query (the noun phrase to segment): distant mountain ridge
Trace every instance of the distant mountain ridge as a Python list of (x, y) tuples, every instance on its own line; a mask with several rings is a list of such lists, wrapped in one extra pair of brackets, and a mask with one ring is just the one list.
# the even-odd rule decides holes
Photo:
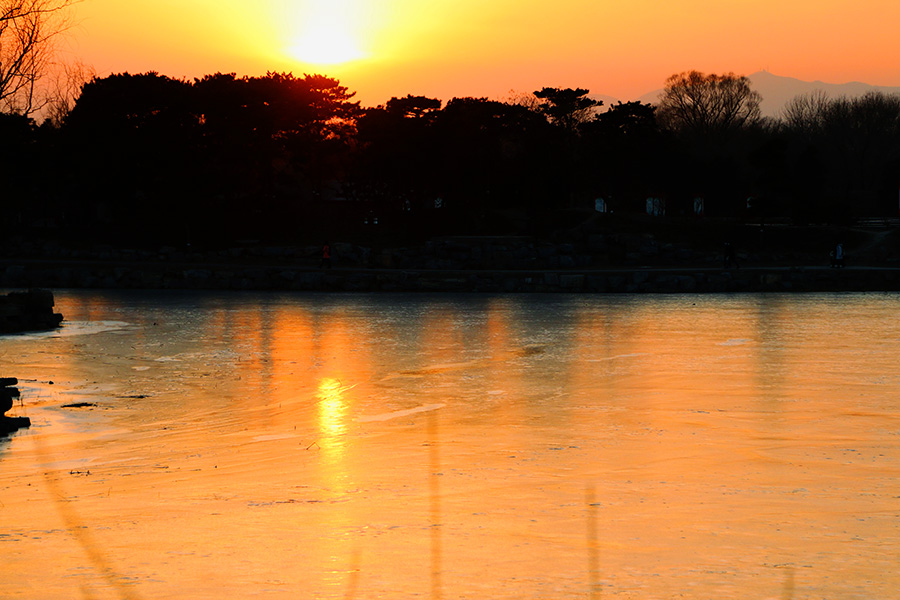
[[(807, 82), (795, 78), (778, 76), (766, 71), (761, 71), (748, 75), (754, 89), (762, 95), (762, 101), (760, 106), (763, 117), (775, 117), (779, 116), (786, 103), (796, 96), (822, 90), (830, 98), (844, 97), (857, 97), (871, 91), (876, 91), (888, 94), (900, 94), (900, 87), (892, 87), (876, 86), (860, 82), (852, 82), (840, 84), (832, 84), (819, 81)], [(664, 90), (658, 89), (636, 99), (641, 102), (655, 104)], [(617, 100), (598, 95), (593, 97), (604, 100), (604, 106), (614, 105)]]

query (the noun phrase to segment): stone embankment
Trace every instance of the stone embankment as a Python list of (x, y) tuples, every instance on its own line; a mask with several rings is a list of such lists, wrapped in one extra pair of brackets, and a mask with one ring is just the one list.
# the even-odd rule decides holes
[(44, 251), (25, 257), (0, 258), (0, 286), (17, 287), (139, 289), (186, 289), (411, 292), (441, 291), (506, 293), (517, 292), (662, 293), (833, 291), (900, 291), (900, 267), (882, 260), (875, 266), (851, 266), (831, 270), (820, 257), (777, 254), (740, 256), (742, 268), (722, 269), (721, 257), (641, 238), (613, 245), (606, 236), (593, 236), (583, 245), (538, 243), (527, 238), (461, 238), (434, 240), (418, 248), (397, 248), (376, 252), (353, 244), (332, 244), (332, 269), (319, 269), (319, 248), (277, 247), (248, 247), (202, 253), (165, 247), (155, 252), (102, 248), (79, 254)]
[(86, 263), (59, 265), (34, 263), (0, 270), (0, 284), (7, 287), (36, 286), (59, 288), (229, 290), (336, 291), (374, 292), (460, 292), (525, 293), (529, 292), (650, 293), (793, 292), (832, 291), (900, 291), (900, 268), (855, 267), (840, 269), (821, 267), (757, 267), (725, 270), (711, 267), (683, 268), (646, 268), (523, 270), (445, 270), (344, 267), (322, 270), (312, 267), (281, 265), (201, 265), (164, 263), (120, 264)]

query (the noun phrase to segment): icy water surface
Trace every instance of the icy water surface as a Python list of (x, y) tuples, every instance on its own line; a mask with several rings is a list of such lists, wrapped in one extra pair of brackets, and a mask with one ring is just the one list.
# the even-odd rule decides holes
[(577, 296), (393, 296), (56, 292), (57, 308), (67, 318), (60, 332), (0, 337), (0, 375), (19, 377), (23, 400), (11, 413), (30, 416), (33, 426), (0, 442), (0, 598), (548, 599), (591, 598), (668, 599), (891, 599), (900, 597), (900, 373), (900, 295)]

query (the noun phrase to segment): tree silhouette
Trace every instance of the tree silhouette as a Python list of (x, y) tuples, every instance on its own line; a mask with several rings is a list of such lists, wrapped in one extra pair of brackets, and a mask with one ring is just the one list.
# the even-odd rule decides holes
[[(260, 78), (217, 73), (191, 82), (173, 79), (152, 72), (138, 75), (118, 74), (89, 81), (65, 121), (63, 132), (73, 156), (72, 167), (81, 185), (72, 189), (90, 202), (104, 218), (125, 225), (123, 231), (140, 231), (144, 236), (183, 242), (199, 239), (296, 235), (302, 211), (342, 178), (355, 134), (355, 119), (360, 109), (349, 91), (336, 80), (320, 75), (295, 76), (283, 73), (270, 73)], [(116, 228), (105, 227), (104, 234)]]
[(538, 202), (547, 197), (545, 176), (552, 157), (547, 152), (550, 147), (546, 143), (551, 126), (543, 116), (523, 106), (476, 98), (453, 98), (436, 117), (436, 134), (439, 141), (439, 176), (444, 192), (450, 201), (450, 209), (464, 212), (460, 217), (479, 227), (505, 227), (495, 223), (496, 211), (506, 209), (533, 211)]
[(690, 71), (670, 76), (667, 80), (658, 110), (661, 122), (672, 129), (698, 135), (713, 143), (719, 143), (725, 140), (734, 132), (759, 121), (761, 95), (752, 89), (748, 78), (730, 73), (722, 75), (711, 74), (706, 75), (697, 71)]
[[(871, 213), (887, 207), (880, 206), (876, 196), (882, 186), (888, 186), (895, 195), (900, 176), (895, 170), (900, 160), (900, 95), (888, 95), (876, 92), (871, 92), (857, 98), (841, 98), (831, 101), (825, 114), (825, 136), (829, 143), (827, 147), (831, 162), (829, 171), (831, 184), (841, 193), (842, 197), (852, 199), (852, 207), (855, 211)], [(894, 204), (892, 197), (889, 206)]]
[(435, 113), (440, 110), (442, 102), (438, 99), (428, 98), (424, 96), (416, 96), (408, 95), (403, 98), (393, 98), (386, 103), (385, 110), (392, 115), (397, 115), (407, 118), (421, 118)]
[(594, 120), (581, 127), (584, 165), (580, 168), (588, 174), (590, 190), (594, 196), (603, 196), (612, 210), (625, 211), (630, 206), (640, 206), (648, 195), (658, 194), (664, 182), (671, 182), (669, 175), (679, 163), (672, 152), (670, 136), (664, 134), (656, 121), (655, 106), (638, 102), (619, 102), (598, 115)]
[[(182, 227), (181, 218), (187, 199), (186, 184), (192, 180), (197, 158), (195, 153), (198, 119), (191, 104), (190, 83), (151, 72), (137, 75), (125, 73), (91, 80), (83, 88), (82, 93), (66, 119), (62, 134), (72, 159), (69, 168), (75, 172), (79, 184), (70, 193), (84, 195), (94, 207), (94, 220), (85, 215), (87, 227), (107, 228), (110, 233), (117, 231), (126, 236), (130, 232), (138, 237), (156, 235), (163, 240), (174, 226)], [(179, 229), (178, 240), (185, 241), (184, 232)], [(111, 228), (112, 224), (123, 225), (121, 229)]]
[(434, 121), (442, 103), (439, 99), (408, 95), (404, 98), (392, 98), (383, 106), (367, 109), (357, 122), (359, 151), (356, 157), (357, 183), (364, 198), (377, 203), (375, 209), (382, 211), (417, 210), (440, 195), (440, 185), (436, 176), (437, 157), (440, 141), (435, 138)]
[(681, 188), (704, 197), (706, 214), (722, 216), (737, 216), (746, 206), (746, 199), (751, 192), (752, 173), (748, 167), (748, 155), (757, 143), (755, 130), (761, 123), (759, 105), (762, 97), (752, 89), (748, 78), (731, 73), (720, 75), (691, 71), (673, 75), (668, 78), (657, 109), (657, 116), (662, 126), (675, 134), (680, 144), (685, 168), (678, 173)]
[[(794, 216), (798, 222), (845, 219), (856, 212), (895, 214), (900, 158), (900, 99), (875, 95), (853, 100), (800, 99), (789, 105), (778, 126), (759, 120), (759, 98), (743, 77), (690, 72), (671, 77), (661, 106), (622, 101), (602, 111), (584, 88), (542, 88), (531, 97), (535, 104), (474, 98), (441, 99), (410, 95), (395, 97), (379, 107), (362, 109), (349, 89), (328, 76), (270, 72), (258, 77), (216, 73), (189, 82), (153, 72), (92, 77), (70, 111), (63, 106), (54, 126), (40, 126), (21, 114), (0, 121), (0, 173), (16, 202), (9, 218), (58, 234), (125, 245), (234, 244), (237, 239), (277, 243), (320, 242), (323, 229), (335, 241), (345, 234), (375, 245), (379, 238), (402, 243), (440, 234), (526, 233), (537, 236), (572, 230), (574, 221), (608, 222), (630, 212), (644, 212), (646, 197), (665, 197), (670, 215), (692, 215), (694, 197), (704, 196), (707, 216), (748, 216), (747, 197), (754, 196), (754, 216)], [(597, 217), (591, 207), (602, 196), (617, 215)], [(63, 219), (74, 227), (51, 229)]]
[(578, 127), (592, 117), (596, 109), (603, 105), (602, 101), (595, 100), (587, 96), (590, 90), (578, 88), (555, 88), (545, 87), (540, 90), (534, 92), (534, 96), (542, 101), (538, 106), (539, 110), (553, 123), (570, 132), (576, 132)]
[(821, 90), (817, 90), (810, 93), (796, 96), (788, 101), (782, 110), (780, 116), (781, 123), (794, 132), (808, 138), (820, 135), (825, 124), (826, 116), (830, 102), (825, 92)]
[(41, 149), (38, 145), (38, 132), (33, 120), (23, 115), (0, 113), (0, 140), (4, 140), (0, 147), (0, 178), (4, 183), (4, 219), (9, 225), (21, 220), (13, 216), (24, 214), (21, 199), (26, 191), (39, 181), (38, 165), (42, 162), (38, 157)]

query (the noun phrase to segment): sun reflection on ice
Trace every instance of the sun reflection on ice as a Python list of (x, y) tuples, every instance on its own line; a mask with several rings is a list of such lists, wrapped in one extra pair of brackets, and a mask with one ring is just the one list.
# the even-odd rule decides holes
[[(344, 503), (352, 492), (349, 488), (352, 479), (347, 462), (347, 450), (344, 440), (350, 403), (347, 393), (355, 385), (345, 385), (337, 377), (324, 377), (319, 381), (317, 389), (318, 423), (321, 436), (317, 444), (322, 453), (320, 465), (321, 484), (332, 498), (332, 504), (318, 514), (318, 522), (323, 535), (321, 541), (320, 554), (325, 562), (324, 573), (326, 587), (337, 589), (346, 587), (349, 591), (346, 597), (353, 597), (358, 584), (362, 549), (358, 542), (353, 542), (351, 532), (358, 527), (358, 519), (350, 505)], [(350, 541), (355, 545), (348, 548)]]
[(346, 392), (356, 386), (345, 386), (338, 378), (326, 377), (321, 380), (318, 387), (319, 409), (319, 427), (329, 445), (334, 445), (334, 439), (346, 433), (346, 416), (348, 405), (347, 399), (345, 396)]

